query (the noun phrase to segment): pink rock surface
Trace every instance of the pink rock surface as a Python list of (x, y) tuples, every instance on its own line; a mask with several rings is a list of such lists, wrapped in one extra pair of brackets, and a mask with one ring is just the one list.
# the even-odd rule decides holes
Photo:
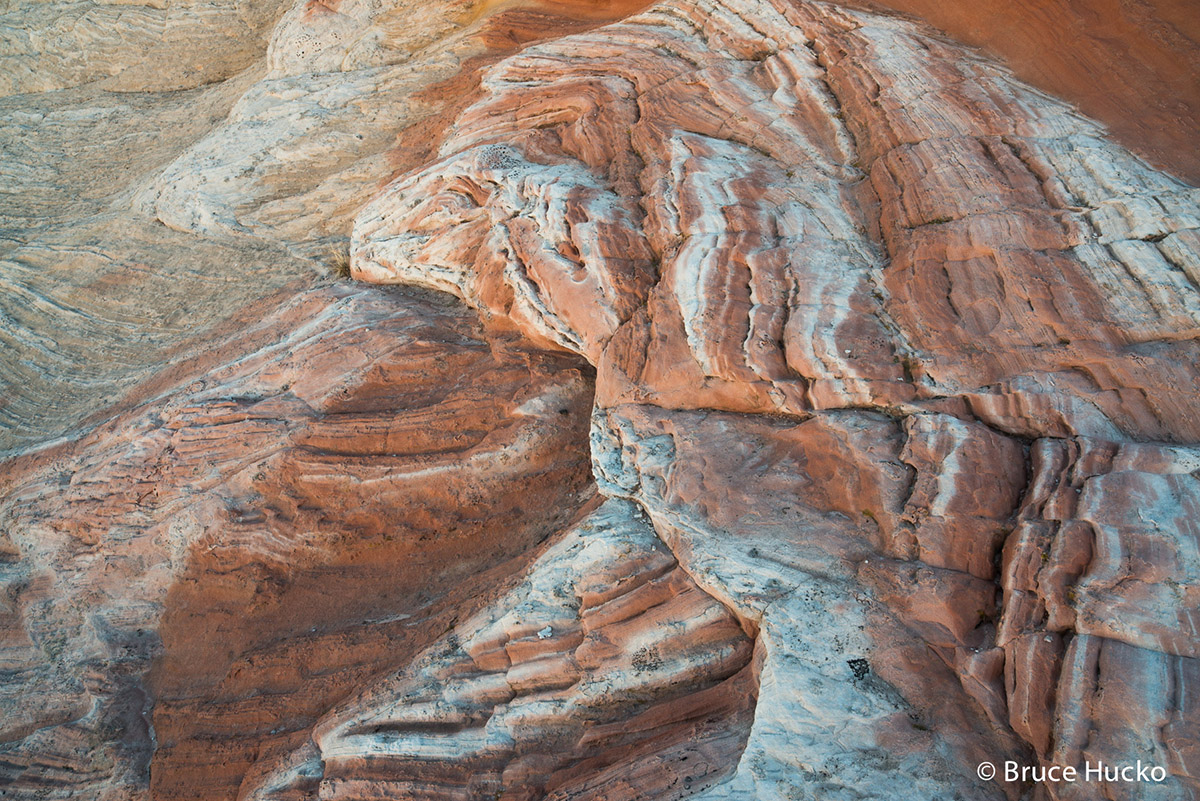
[[(63, 222), (13, 246), (12, 339), (50, 372), (67, 376), (85, 334), (116, 343), (94, 372), (44, 386), (122, 386), (121, 396), (37, 404), (26, 390), (0, 412), (45, 434), (75, 431), (9, 458), (0, 481), (0, 790), (21, 798), (298, 799), (1185, 799), (1200, 797), (1197, 618), (1200, 611), (1200, 191), (1144, 163), (1069, 105), (1028, 86), (984, 56), (909, 20), (800, 0), (687, 0), (590, 6), (439, 3), (423, 9), (347, 1), (282, 6), (261, 62), (202, 102), (229, 115), (205, 134), (166, 99), (163, 116), (181, 125), (143, 155), (137, 180), (87, 177), (86, 223)], [(1163, 783), (984, 781), (975, 766), (1011, 760), (1026, 766), (1148, 763), (1164, 768)], [(197, 342), (170, 331), (145, 335), (172, 363), (150, 382), (138, 353), (138, 285), (149, 312), (194, 293)], [(351, 228), (351, 274), (395, 289), (306, 281), (297, 270)], [(32, 334), (29, 322), (68, 306), (77, 329)], [(179, 272), (169, 291), (133, 278), (153, 262)], [(137, 81), (137, 54), (111, 54), (115, 81)], [(60, 58), (55, 87), (92, 73)], [(248, 57), (241, 49), (212, 62), (221, 75)], [(217, 286), (257, 283), (225, 306)], [(114, 261), (104, 249), (123, 230), (132, 244)], [(164, 85), (190, 87), (191, 76), (166, 71)]]
[[(354, 273), (367, 280), (420, 284), (456, 293), (488, 318), (511, 318), (534, 340), (576, 351), (598, 368), (591, 454), (603, 493), (637, 500), (694, 579), (756, 630), (766, 653), (756, 725), (734, 778), (710, 797), (767, 796), (775, 792), (905, 794), (1020, 795), (1020, 786), (978, 782), (978, 760), (1144, 759), (1169, 770), (1163, 793), (1190, 798), (1198, 784), (1162, 733), (1162, 717), (1186, 717), (1184, 699), (1166, 689), (1169, 711), (1142, 716), (1132, 695), (1111, 712), (1085, 701), (1065, 655), (1085, 641), (1119, 644), (1190, 664), (1195, 655), (1196, 506), (1197, 372), (1196, 190), (1142, 164), (1067, 106), (1028, 88), (968, 51), (902, 22), (818, 5), (733, 1), (663, 4), (608, 28), (528, 49), (495, 67), (483, 83), (489, 94), (465, 111), (434, 164), (397, 180), (360, 213), (354, 235)], [(1073, 752), (1061, 750), (1068, 730), (1091, 725), (1111, 732)], [(1093, 781), (1068, 791), (1116, 798), (1140, 791)], [(896, 736), (897, 715), (932, 731)], [(868, 665), (881, 686), (853, 676), (849, 664)], [(820, 780), (797, 779), (820, 764)]]

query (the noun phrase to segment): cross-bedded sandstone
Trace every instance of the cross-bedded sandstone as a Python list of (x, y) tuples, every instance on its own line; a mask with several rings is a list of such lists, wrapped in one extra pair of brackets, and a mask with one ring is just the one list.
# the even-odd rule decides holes
[[(696, 0), (590, 6), (436, 3), (417, 16), (400, 4), (297, 2), (272, 29), (262, 62), (221, 86), (121, 105), (81, 84), (55, 114), (9, 97), (18, 152), (36, 154), (33, 121), (70, 144), (89, 121), (143, 108), (178, 126), (159, 141), (119, 128), (144, 147), (132, 180), (105, 172), (97, 147), (55, 168), (83, 188), (77, 196), (43, 185), (44, 163), (11, 171), (32, 199), (0, 205), (4, 225), (54, 218), (6, 250), (5, 363), (21, 376), (3, 413), (18, 445), (76, 427), (84, 433), (8, 462), (2, 511), (4, 776), (16, 793), (124, 798), (968, 798), (1196, 798), (1196, 718), (1200, 431), (1200, 193), (1145, 164), (1066, 104), (1024, 85), (989, 60), (912, 22), (815, 2)], [(1092, 781), (1039, 788), (979, 780), (976, 763), (1009, 759), (1032, 765), (1152, 761), (1169, 775), (1155, 788)], [(350, 230), (356, 277), (454, 293), (481, 317), (422, 292), (309, 288), (284, 305), (271, 292), (305, 288), (299, 269)], [(199, 336), (221, 338), (205, 355), (175, 325), (143, 332), (135, 283), (149, 311), (186, 298)], [(135, 387), (158, 352), (176, 365), (79, 429), (106, 386)], [(82, 332), (110, 346), (127, 371), (79, 374)], [(101, 36), (113, 85), (140, 81), (143, 53), (117, 51)], [(235, 336), (217, 284), (251, 281)], [(67, 87), (95, 76), (64, 55), (41, 80)], [(162, 10), (150, 3), (128, 13), (157, 42)], [(162, 88), (194, 86), (184, 63), (159, 75)], [(95, 390), (37, 408), (48, 386)], [(64, 313), (80, 322), (51, 337), (42, 321)], [(239, 49), (209, 65), (224, 76), (247, 57)], [(194, 99), (217, 124), (184, 118)], [(232, 6), (211, 4), (218, 37)]]

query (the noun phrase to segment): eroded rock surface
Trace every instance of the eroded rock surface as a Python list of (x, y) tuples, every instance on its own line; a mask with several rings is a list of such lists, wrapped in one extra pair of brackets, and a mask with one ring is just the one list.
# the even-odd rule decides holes
[(106, 424), (82, 440), (10, 463), (2, 509), (5, 583), (4, 782), (13, 792), (122, 797), (151, 781), (155, 797), (232, 797), (248, 765), (292, 736), (360, 682), (421, 647), (523, 563), (526, 551), (566, 523), (593, 495), (584, 447), (591, 386), (582, 364), (568, 355), (531, 352), (510, 335), (486, 335), (464, 310), (412, 296), (367, 289), (317, 289), (292, 301), (220, 350), (244, 355)]
[[(0, 279), (7, 290), (0, 295), (0, 454), (10, 454), (65, 434), (75, 435), (145, 396), (141, 386), (170, 365), (184, 365), (270, 306), (312, 286), (347, 262), (346, 243), (354, 214), (387, 180), (429, 156), (446, 125), (478, 94), (479, 69), (531, 40), (594, 26), (638, 6), (615, 1), (576, 15), (569, 4), (498, 4), (449, 1), (439, 4), (214, 2), (182, 4), (23, 3), (0, 14), (0, 59), (39, 67), (0, 70), (13, 84), (0, 98)], [(86, 71), (58, 71), (59, 58)]]
[(1194, 131), (1200, 123), (1200, 88), (1193, 79), (1200, 65), (1200, 17), (1189, 0), (1128, 3), (1121, 0), (1091, 0), (1085, 4), (1065, 0), (991, 0), (968, 5), (944, 0), (866, 0), (860, 5), (915, 15), (958, 40), (1001, 55), (1019, 77), (1079, 105), (1084, 113), (1104, 122), (1118, 141), (1194, 184), (1200, 182), (1200, 154), (1196, 152)]
[[(1195, 737), (1186, 687), (1195, 661), (1197, 442), (1200, 194), (1113, 145), (1094, 124), (962, 49), (901, 22), (815, 4), (667, 2), (614, 26), (531, 48), (489, 71), (486, 97), (463, 113), (438, 162), (395, 182), (361, 212), (354, 233), (355, 274), (368, 280), (420, 284), (456, 293), (486, 316), (513, 318), (533, 339), (578, 351), (599, 370), (591, 453), (602, 493), (637, 500), (694, 579), (758, 630), (765, 657), (758, 716), (738, 772), (711, 797), (1018, 797), (1026, 788), (978, 782), (973, 768), (980, 760), (1148, 762), (1168, 768), (1162, 797), (1192, 797), (1198, 780), (1178, 744)], [(1056, 797), (1134, 797), (1143, 790), (1094, 782), (1045, 791)], [(1116, 690), (1136, 674), (1137, 695)], [(1123, 698), (1111, 711), (1099, 698)]]
[[(781, 0), (669, 0), (656, 4), (391, 4), (347, 0), (288, 4), (76, 4), (6, 7), (4, 130), (3, 257), (0, 551), (0, 791), (19, 798), (824, 799), (1200, 799), (1197, 614), (1200, 601), (1200, 191), (1148, 166), (1068, 105), (1021, 83), (994, 63), (914, 22), (818, 3)], [(1009, 759), (1024, 765), (1145, 762), (1165, 768), (1162, 784), (982, 782), (974, 766)], [(350, 231), (353, 276), (409, 289), (330, 285), (312, 270), (337, 264)], [(148, 76), (161, 47), (191, 54)], [(137, 153), (114, 167), (114, 142)], [(46, 68), (28, 66), (48, 41)]]
[(345, 799), (379, 796), (429, 798), (494, 797), (607, 798), (613, 795), (677, 799), (719, 782), (736, 762), (752, 718), (751, 643), (729, 610), (697, 587), (658, 539), (639, 508), (612, 499), (555, 542), (532, 565), (524, 581), (483, 612), (467, 620), (399, 673), (386, 677), (318, 722), (310, 742), (244, 794), (251, 799), (290, 798), (318, 791), (322, 798)]

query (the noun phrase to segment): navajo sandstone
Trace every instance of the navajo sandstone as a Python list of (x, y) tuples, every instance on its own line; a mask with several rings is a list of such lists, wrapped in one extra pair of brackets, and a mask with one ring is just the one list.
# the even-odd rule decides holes
[[(0, 795), (17, 798), (182, 799), (1200, 799), (1200, 192), (1114, 142), (1099, 124), (916, 21), (804, 0), (665, 0), (656, 4), (292, 2), (151, 2), (53, 2), (0, 5), (2, 366), (0, 545)], [(1156, 764), (1162, 783), (981, 781), (975, 765), (1010, 760), (1025, 765)], [(323, 278), (346, 255), (354, 283)]]

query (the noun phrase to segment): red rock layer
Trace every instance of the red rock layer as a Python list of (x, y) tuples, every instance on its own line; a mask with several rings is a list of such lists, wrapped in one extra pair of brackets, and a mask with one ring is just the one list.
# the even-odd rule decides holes
[[(1026, 87), (974, 54), (903, 22), (811, 4), (733, 0), (664, 3), (614, 26), (531, 48), (488, 72), (485, 98), (463, 113), (436, 162), (393, 182), (357, 218), (353, 271), (366, 280), (420, 284), (456, 293), (487, 317), (513, 319), (533, 340), (584, 354), (599, 371), (592, 459), (604, 493), (638, 501), (694, 580), (759, 630), (766, 657), (755, 726), (735, 777), (707, 797), (873, 792), (1017, 797), (1021, 786), (979, 782), (973, 766), (986, 758), (1062, 764), (1143, 759), (1167, 770), (1166, 792), (1185, 798), (1198, 792), (1187, 686), (1195, 664), (1197, 478), (1200, 300), (1200, 192), (1141, 163), (1067, 106)], [(1137, 790), (1094, 781), (1037, 790), (1053, 797), (1128, 797)], [(1141, 692), (1122, 692), (1122, 668), (1141, 677)], [(1098, 456), (1051, 466), (1082, 447)]]
[[(376, 180), (403, 170), (356, 218), (352, 270), (359, 278), (451, 291), (485, 319), (413, 291), (313, 289), (264, 319), (196, 364), (141, 389), (143, 401), (83, 438), (8, 462), (0, 514), (1, 777), (21, 795), (180, 798), (1137, 798), (1141, 787), (1092, 781), (1056, 786), (980, 780), (975, 764), (1150, 763), (1164, 768), (1163, 798), (1200, 798), (1196, 721), (1200, 433), (1200, 195), (1106, 140), (1100, 128), (969, 51), (905, 21), (786, 0), (669, 0), (618, 24), (535, 45), (489, 69), (477, 86), (467, 71), (530, 40), (581, 29), (632, 6), (513, 8), (442, 3), (423, 11), (355, 2), (299, 3), (275, 27), (266, 68), (223, 124), (138, 189), (132, 213), (243, 253), (248, 237), (276, 238), (301, 254), (337, 235)], [(591, 468), (605, 503), (588, 479), (584, 415), (591, 410)], [(34, 291), (18, 304), (40, 312), (55, 304)]]
[(1200, 71), (1200, 16), (1191, 0), (1150, 0), (1142, 2), (1100, 0), (1078, 3), (1067, 0), (978, 0), (969, 4), (934, 0), (868, 0), (862, 5), (912, 14), (946, 32), (956, 40), (981, 47), (1003, 58), (1020, 78), (1078, 105), (1084, 113), (1108, 125), (1117, 141), (1193, 184), (1200, 183), (1200, 160), (1196, 148), (1196, 132), (1200, 127), (1200, 84), (1195, 77)]
[[(492, 94), (463, 115), (441, 161), (392, 185), (361, 213), (356, 229), (356, 274), (371, 280), (411, 281), (455, 292), (489, 313), (513, 316), (530, 336), (579, 351), (600, 365), (602, 402), (651, 397), (663, 405), (794, 412), (859, 404), (894, 407), (910, 403), (970, 415), (1018, 435), (1088, 433), (1196, 441), (1200, 429), (1191, 401), (1198, 389), (1194, 370), (1168, 383), (1159, 378), (1178, 359), (1193, 362), (1197, 321), (1194, 192), (1108, 144), (1093, 125), (953, 46), (921, 38), (901, 23), (817, 14), (816, 7), (764, 12), (769, 30), (713, 45), (700, 38), (723, 23), (739, 30), (731, 10), (663, 7), (632, 22), (537, 48), (505, 62), (484, 81)], [(1154, 342), (1172, 343), (1169, 357)]]
[[(127, 794), (143, 788), (148, 767), (155, 797), (232, 797), (250, 762), (294, 741), (293, 734), (369, 676), (413, 654), (522, 564), (524, 552), (568, 521), (592, 494), (582, 440), (591, 391), (587, 371), (572, 357), (531, 351), (506, 333), (483, 333), (469, 316), (441, 302), (375, 290), (334, 288), (305, 294), (257, 325), (278, 337), (103, 426), (84, 440), (12, 463), (7, 478), (4, 525), (9, 592), (4, 618), (4, 781), (16, 792)], [(236, 339), (223, 348), (227, 356), (240, 348)]]

